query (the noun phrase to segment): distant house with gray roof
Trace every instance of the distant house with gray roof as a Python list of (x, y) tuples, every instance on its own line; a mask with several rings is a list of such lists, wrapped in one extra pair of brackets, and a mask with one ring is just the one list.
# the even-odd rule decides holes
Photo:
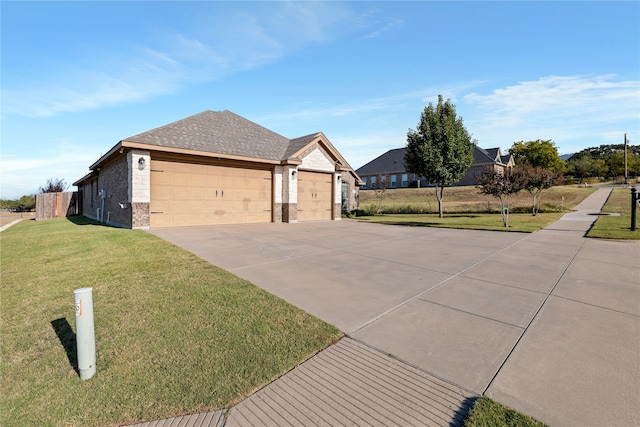
[[(382, 179), (388, 176), (387, 188), (425, 187), (429, 185), (425, 178), (406, 171), (404, 160), (406, 148), (399, 148), (390, 150), (356, 170), (357, 175), (364, 181), (362, 189), (370, 189), (379, 188)], [(499, 148), (484, 149), (476, 146), (474, 150), (474, 163), (460, 181), (452, 185), (476, 185), (476, 179), (487, 167), (491, 167), (495, 170), (503, 170), (514, 166), (514, 161), (512, 155), (503, 155)]]
[(226, 111), (206, 111), (166, 125), (121, 140), (91, 166), (89, 173), (74, 183), (78, 188), (79, 208), (83, 215), (115, 226), (134, 228), (265, 222), (290, 222), (341, 219), (341, 211), (356, 209), (361, 179), (322, 132), (289, 139), (233, 113)]

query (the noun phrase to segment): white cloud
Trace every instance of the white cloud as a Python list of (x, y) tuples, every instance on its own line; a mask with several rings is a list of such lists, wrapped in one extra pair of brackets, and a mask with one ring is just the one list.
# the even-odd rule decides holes
[(20, 115), (30, 117), (45, 117), (67, 112), (76, 112), (114, 106), (126, 103), (143, 101), (150, 97), (170, 93), (180, 84), (180, 66), (169, 58), (150, 49), (144, 49), (135, 54), (136, 58), (124, 65), (124, 60), (112, 60), (120, 64), (114, 69), (105, 71), (89, 68), (81, 68), (73, 70), (67, 67), (54, 73), (58, 77), (40, 84), (36, 83), (27, 88), (10, 87), (3, 90), (3, 115)]
[[(82, 146), (71, 146), (67, 144), (62, 144), (61, 149), (50, 152), (40, 153), (34, 156), (3, 154), (0, 158), (0, 180), (1, 184), (0, 193), (0, 199), (15, 199), (25, 195), (37, 193), (40, 186), (44, 186), (49, 178), (57, 178), (64, 179), (67, 184), (71, 184), (77, 179), (88, 173), (88, 166), (98, 158), (95, 152)], [(75, 187), (70, 187), (71, 192)]]
[(67, 112), (83, 111), (142, 101), (174, 92), (184, 85), (217, 79), (227, 74), (258, 67), (276, 60), (311, 43), (321, 43), (349, 30), (351, 12), (344, 4), (329, 2), (279, 2), (266, 5), (258, 3), (251, 8), (234, 5), (213, 22), (209, 21), (190, 28), (177, 28), (159, 33), (156, 39), (157, 46), (106, 46), (103, 52), (92, 52), (91, 58), (104, 58), (97, 62), (82, 57), (65, 59), (65, 63), (44, 64), (40, 73), (32, 74), (29, 81), (17, 87), (4, 75), (2, 116), (17, 115), (32, 117), (45, 117)]
[(621, 135), (631, 123), (636, 130), (640, 116), (640, 81), (634, 80), (619, 81), (614, 74), (590, 77), (580, 76), (547, 76), (534, 81), (526, 81), (515, 85), (497, 89), (486, 95), (475, 93), (465, 95), (462, 99), (472, 112), (465, 117), (465, 124), (482, 145), (500, 145), (504, 148), (509, 148), (512, 143), (519, 140), (552, 139), (564, 151), (569, 152), (581, 147), (610, 143), (616, 133)]

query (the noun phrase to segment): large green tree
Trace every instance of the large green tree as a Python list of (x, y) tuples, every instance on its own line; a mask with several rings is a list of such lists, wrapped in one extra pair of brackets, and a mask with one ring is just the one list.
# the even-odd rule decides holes
[(439, 217), (443, 218), (443, 208), (442, 204), (444, 187), (452, 184), (461, 179), (473, 163), (474, 142), (465, 127), (462, 118), (456, 116), (456, 108), (449, 100), (443, 102), (443, 96), (439, 94), (437, 107), (430, 103), (422, 113), (416, 130), (410, 129), (407, 134), (407, 142), (405, 158), (405, 166), (408, 172), (417, 174), (423, 177), (430, 183), (434, 184), (439, 207)]
[(534, 167), (539, 167), (559, 172), (563, 172), (564, 168), (564, 161), (559, 157), (557, 148), (552, 140), (545, 140), (537, 139), (539, 140), (523, 142), (525, 141), (514, 142), (509, 152), (514, 158), (516, 164), (528, 163)]
[(25, 211), (30, 211), (35, 209), (36, 199), (34, 195), (23, 195), (20, 199), (10, 200), (0, 200), (0, 208), (5, 209)]
[(604, 160), (600, 159), (594, 159), (588, 154), (575, 159), (571, 158), (566, 162), (567, 168), (567, 173), (577, 179), (581, 183), (584, 178), (604, 176), (608, 170)]
[[(624, 176), (625, 170), (624, 151), (625, 149), (624, 144), (610, 144), (597, 147), (590, 147), (574, 154), (567, 162), (568, 173), (579, 180), (586, 177), (602, 177), (610, 179), (618, 177)], [(629, 145), (627, 148), (627, 172), (629, 176), (640, 176), (640, 145)]]

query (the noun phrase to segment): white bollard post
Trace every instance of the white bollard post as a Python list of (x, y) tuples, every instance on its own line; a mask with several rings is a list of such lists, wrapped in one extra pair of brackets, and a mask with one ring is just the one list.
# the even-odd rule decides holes
[(92, 295), (92, 288), (81, 288), (74, 291), (74, 300), (76, 327), (77, 361), (81, 380), (88, 380), (96, 373), (96, 361), (95, 342), (94, 319)]

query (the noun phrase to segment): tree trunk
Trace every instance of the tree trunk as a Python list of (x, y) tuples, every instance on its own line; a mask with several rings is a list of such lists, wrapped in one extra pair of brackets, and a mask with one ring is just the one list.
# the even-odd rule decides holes
[(508, 219), (509, 221), (509, 211), (504, 209), (504, 207), (501, 207), (501, 213), (503, 221), (505, 228), (508, 228), (509, 226)]
[(500, 204), (500, 212), (505, 228), (509, 228), (509, 199), (506, 197), (501, 197), (499, 198)]
[(533, 198), (532, 215), (535, 216), (536, 216), (539, 210), (540, 204), (540, 192), (535, 192), (537, 193), (533, 193)]
[(443, 197), (444, 185), (440, 185), (436, 184), (436, 196), (438, 201), (439, 213), (439, 218), (443, 218), (443, 206), (442, 201)]

